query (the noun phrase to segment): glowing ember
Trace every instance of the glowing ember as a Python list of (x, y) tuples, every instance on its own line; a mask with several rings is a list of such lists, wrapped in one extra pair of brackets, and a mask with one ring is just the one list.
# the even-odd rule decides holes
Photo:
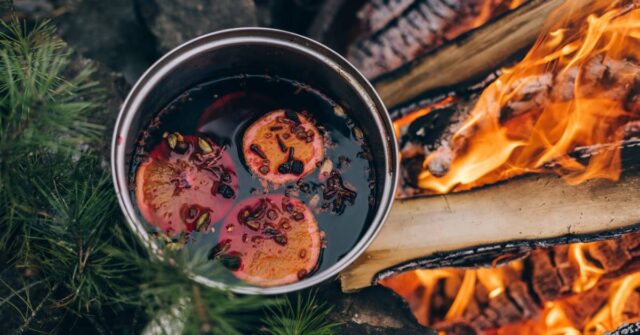
[[(603, 255), (598, 253), (614, 244), (610, 241), (576, 244), (535, 251), (526, 259), (512, 262), (500, 267), (468, 269), (451, 269), (417, 270), (382, 279), (381, 284), (393, 290), (407, 300), (419, 323), (435, 328), (443, 334), (484, 334), (499, 335), (526, 334), (531, 335), (564, 334), (596, 335), (615, 329), (624, 323), (640, 321), (640, 272), (625, 271), (629, 269), (637, 269), (640, 264), (640, 233), (626, 235), (615, 242), (616, 252)], [(622, 263), (615, 265), (605, 259), (617, 253), (623, 256)]]
[[(506, 71), (483, 92), (465, 122), (456, 131), (447, 145), (427, 155), (417, 182), (419, 187), (434, 193), (444, 193), (492, 183), (526, 173), (555, 172), (561, 175), (572, 185), (593, 178), (618, 179), (621, 168), (619, 149), (607, 150), (585, 162), (567, 155), (578, 148), (617, 142), (623, 139), (629, 126), (640, 119), (640, 10), (633, 7), (622, 8), (619, 2), (597, 1), (590, 16), (573, 11), (571, 2), (558, 9), (532, 49), (518, 65)], [(429, 169), (430, 164), (444, 168), (437, 173)], [(410, 115), (398, 121), (398, 127), (414, 116)], [(428, 108), (417, 112), (419, 116), (428, 113)]]

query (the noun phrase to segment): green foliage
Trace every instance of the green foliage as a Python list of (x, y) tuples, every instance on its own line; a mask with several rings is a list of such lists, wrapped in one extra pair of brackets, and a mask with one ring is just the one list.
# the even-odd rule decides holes
[(269, 308), (269, 313), (263, 320), (266, 326), (264, 333), (271, 335), (331, 335), (339, 324), (330, 322), (327, 318), (332, 308), (327, 308), (324, 303), (319, 303), (316, 298), (315, 293), (310, 293), (305, 299), (300, 293), (296, 295), (295, 301), (291, 298), (284, 299), (281, 303)]
[(127, 240), (108, 173), (102, 167), (97, 153), (80, 149), (82, 145), (89, 146), (102, 133), (102, 127), (88, 121), (90, 115), (103, 101), (95, 82), (90, 80), (92, 68), (73, 71), (70, 66), (70, 51), (60, 39), (55, 36), (51, 24), (42, 23), (32, 27), (13, 21), (0, 23), (0, 257), (3, 270), (0, 274), (0, 315), (4, 322), (3, 329), (13, 329), (15, 333), (34, 331), (54, 332), (79, 322), (89, 323), (92, 329), (106, 329), (110, 327), (103, 317), (133, 307), (140, 270), (131, 260), (131, 253), (138, 253), (135, 241)]
[(53, 281), (60, 284), (69, 293), (60, 304), (74, 304), (77, 310), (89, 310), (90, 306), (100, 308), (102, 304), (118, 303), (126, 299), (130, 293), (122, 290), (132, 284), (126, 282), (127, 276), (133, 275), (136, 270), (128, 255), (120, 253), (119, 248), (127, 248), (118, 211), (117, 204), (109, 176), (101, 168), (97, 159), (89, 155), (83, 155), (77, 160), (46, 153), (38, 153), (28, 157), (18, 164), (11, 179), (15, 183), (28, 186), (29, 194), (17, 193), (18, 198), (13, 201), (21, 206), (16, 210), (15, 223), (30, 230), (24, 234), (24, 244), (15, 255), (22, 266), (36, 268)]
[[(238, 296), (226, 291), (206, 287), (193, 281), (187, 273), (197, 273), (211, 264), (203, 257), (188, 257), (182, 252), (165, 251), (164, 260), (151, 260), (123, 222), (108, 173), (104, 168), (99, 154), (87, 149), (95, 145), (92, 141), (100, 136), (102, 127), (90, 122), (91, 114), (102, 106), (103, 99), (96, 83), (91, 80), (92, 68), (85, 68), (75, 72), (70, 65), (71, 53), (56, 36), (50, 24), (42, 23), (31, 28), (15, 21), (0, 24), (0, 316), (2, 333), (18, 334), (34, 332), (57, 333), (137, 333), (150, 319), (167, 314), (180, 325), (179, 332), (186, 334), (247, 334), (259, 329), (274, 335), (329, 335), (335, 326), (324, 321), (329, 312), (311, 296), (305, 301), (299, 296), (296, 302), (255, 296)], [(154, 322), (171, 335), (177, 332), (162, 322)]]
[[(142, 291), (141, 299), (149, 315), (171, 315), (173, 310), (177, 309), (181, 310), (181, 315), (177, 317), (183, 323), (182, 334), (208, 334), (241, 335), (259, 327), (259, 316), (265, 308), (273, 304), (275, 300), (257, 296), (239, 296), (226, 291), (206, 287), (193, 281), (184, 270), (203, 266), (202, 262), (206, 260), (200, 260), (196, 257), (189, 257), (182, 252), (170, 252), (166, 250), (165, 261), (145, 261), (146, 275), (145, 280), (141, 287)], [(176, 333), (171, 329), (164, 329), (166, 333)], [(176, 323), (171, 323), (169, 327), (175, 327)]]
[[(96, 158), (85, 154), (75, 161), (66, 155), (38, 152), (15, 161), (15, 166), (4, 174), (12, 181), (12, 192), (9, 196), (12, 214), (6, 223), (14, 228), (3, 233), (2, 240), (15, 243), (2, 243), (3, 253), (11, 257), (4, 262), (6, 267), (22, 272), (17, 285), (4, 284), (12, 299), (7, 299), (7, 306), (0, 304), (0, 308), (11, 307), (19, 319), (13, 321), (20, 325), (18, 329), (38, 329), (33, 327), (34, 319), (53, 328), (52, 321), (62, 322), (81, 317), (95, 323), (94, 328), (105, 327), (99, 321), (91, 319), (104, 313), (107, 308), (116, 312), (134, 304), (140, 269), (131, 262), (131, 254), (135, 252), (132, 242), (126, 240), (119, 217), (109, 177), (100, 167)], [(61, 320), (52, 320), (50, 315), (55, 315)]]
[(69, 73), (70, 51), (62, 41), (54, 35), (55, 31), (49, 23), (43, 22), (30, 29), (16, 21), (0, 24), (0, 156), (4, 162), (32, 150), (45, 148), (54, 151), (65, 150), (72, 153), (76, 146), (100, 135), (104, 128), (87, 121), (87, 116), (99, 106), (102, 100), (96, 82), (89, 79), (94, 69), (87, 67), (76, 73)]

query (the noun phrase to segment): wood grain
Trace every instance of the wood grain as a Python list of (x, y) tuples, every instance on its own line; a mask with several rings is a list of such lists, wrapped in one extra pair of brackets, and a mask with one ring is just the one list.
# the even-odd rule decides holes
[(372, 244), (351, 266), (341, 273), (342, 291), (352, 291), (371, 285), (377, 273), (404, 262), (476, 246), (497, 244), (513, 241), (551, 239), (568, 235), (594, 234), (604, 231), (626, 228), (640, 223), (640, 207), (637, 203), (640, 198), (640, 171), (633, 170), (625, 174), (619, 182), (592, 180), (576, 186), (567, 185), (559, 176), (539, 175), (520, 178), (484, 188), (466, 192), (399, 201), (394, 202), (389, 218)]

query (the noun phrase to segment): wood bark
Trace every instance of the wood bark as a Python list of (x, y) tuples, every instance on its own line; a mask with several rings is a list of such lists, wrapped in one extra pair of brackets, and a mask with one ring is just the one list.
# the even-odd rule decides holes
[(640, 228), (640, 207), (631, 199), (640, 199), (640, 171), (633, 170), (626, 172), (618, 182), (592, 180), (576, 186), (567, 185), (560, 177), (545, 175), (530, 176), (472, 191), (414, 199), (396, 201), (386, 222), (381, 231), (370, 247), (349, 267), (341, 273), (342, 290), (351, 291), (371, 285), (380, 277), (395, 273), (391, 270), (460, 264), (468, 257), (468, 263), (481, 262), (483, 253), (498, 255), (513, 251), (516, 256), (525, 248), (553, 243), (590, 240), (606, 237), (603, 232), (614, 234)]
[[(499, 67), (512, 57), (531, 45), (539, 34), (548, 14), (564, 2), (564, 0), (532, 0), (490, 23), (470, 32), (435, 50), (418, 58), (397, 70), (390, 73), (377, 80), (374, 84), (380, 95), (388, 107), (396, 106), (416, 98), (428, 91), (450, 87), (465, 82), (476, 80)], [(576, 1), (577, 10), (591, 6), (595, 0)]]
[(402, 0), (392, 1), (370, 0), (361, 8), (356, 13), (359, 29), (359, 33), (348, 46), (346, 56), (349, 61), (361, 70), (364, 75), (369, 78), (374, 78), (401, 66), (406, 62), (414, 59), (419, 55), (426, 53), (478, 26), (509, 10), (508, 5), (509, 0), (490, 1), (480, 0)]

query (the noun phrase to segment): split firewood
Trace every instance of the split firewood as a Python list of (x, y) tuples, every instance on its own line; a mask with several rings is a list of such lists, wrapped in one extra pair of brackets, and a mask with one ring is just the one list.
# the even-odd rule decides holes
[(395, 0), (388, 1), (374, 0), (367, 3), (357, 14), (360, 21), (362, 35), (347, 49), (347, 58), (369, 78), (376, 77), (384, 73), (397, 68), (419, 55), (435, 48), (447, 40), (451, 40), (464, 33), (509, 10), (510, 5), (517, 2), (510, 0), (491, 1), (473, 0)]
[[(517, 57), (536, 40), (546, 18), (550, 12), (565, 2), (564, 0), (528, 0), (524, 4), (487, 24), (459, 37), (450, 43), (446, 43), (434, 50), (422, 54), (397, 70), (389, 72), (377, 78), (374, 83), (377, 90), (387, 106), (394, 107), (423, 96), (427, 92), (455, 86), (477, 80)], [(606, 2), (598, 4), (593, 0), (572, 1), (572, 11), (579, 13), (591, 13), (601, 6), (610, 4)], [(389, 55), (400, 58), (395, 52)]]
[[(603, 180), (589, 180), (573, 187), (557, 176), (537, 175), (513, 179), (508, 182), (465, 192), (395, 201), (387, 220), (377, 237), (362, 255), (340, 275), (344, 291), (356, 290), (373, 284), (378, 280), (401, 270), (449, 266), (469, 266), (473, 264), (486, 264), (488, 255), (502, 255), (506, 252), (522, 253), (522, 248), (534, 246), (549, 242), (558, 243), (555, 239), (566, 236), (585, 242), (598, 237), (603, 238), (602, 233), (631, 228), (638, 224), (640, 209), (631, 199), (640, 198), (640, 175), (636, 169), (624, 171), (618, 182)], [(563, 281), (559, 287), (569, 286)]]

